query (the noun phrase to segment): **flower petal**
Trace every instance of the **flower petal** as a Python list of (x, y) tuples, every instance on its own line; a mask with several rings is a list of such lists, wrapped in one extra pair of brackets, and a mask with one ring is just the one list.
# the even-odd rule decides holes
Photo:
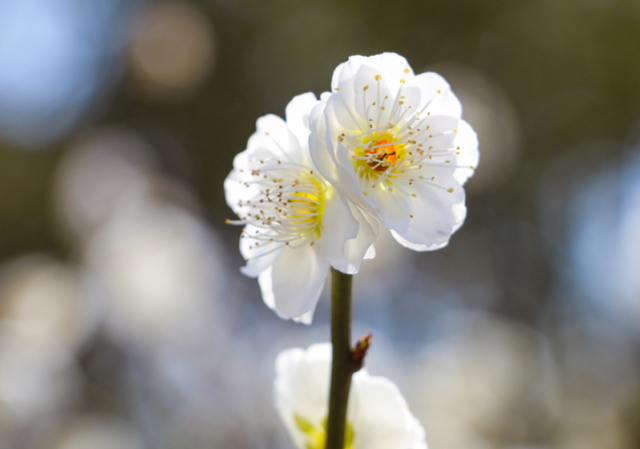
[(462, 107), (459, 100), (451, 90), (450, 86), (443, 77), (433, 72), (428, 72), (417, 75), (411, 80), (411, 84), (418, 86), (421, 90), (422, 94), (422, 103), (419, 110), (425, 115), (429, 113), (432, 115), (446, 115), (461, 119), (462, 111)]
[(278, 116), (272, 114), (268, 114), (258, 119), (256, 123), (257, 131), (249, 138), (247, 146), (247, 156), (254, 156), (254, 152), (261, 150), (265, 150), (269, 152), (273, 158), (296, 163), (303, 163), (303, 157), (302, 149), (297, 137), (287, 126), (286, 122)]
[(331, 265), (336, 269), (344, 273), (351, 274), (356, 274), (359, 270), (362, 263), (363, 259), (371, 259), (375, 257), (374, 243), (378, 232), (378, 226), (376, 221), (366, 214), (363, 214), (356, 206), (352, 205), (351, 212), (359, 224), (357, 237), (347, 241), (344, 246), (344, 252), (341, 258), (337, 259), (330, 259)]
[[(392, 92), (387, 83), (380, 74), (380, 70), (366, 65), (364, 65), (359, 68), (354, 80), (354, 98), (353, 98), (355, 110), (369, 127), (376, 128), (379, 126), (386, 126), (389, 121), (389, 114), (392, 108), (391, 105), (395, 98), (397, 89)], [(384, 104), (388, 105), (383, 112), (380, 107)]]
[(322, 291), (328, 271), (328, 264), (326, 258), (319, 257), (316, 250), (307, 245), (298, 248), (284, 247), (274, 261), (269, 270), (265, 270), (259, 277), (259, 282), (264, 300), (267, 305), (272, 304), (275, 311), (284, 319), (296, 318), (308, 312), (314, 308)]
[(310, 136), (309, 141), (311, 159), (314, 164), (323, 177), (333, 184), (339, 184), (335, 156), (331, 141), (331, 137), (328, 132), (325, 113), (326, 104), (323, 100), (313, 108), (310, 115), (310, 126), (313, 131)]
[(327, 343), (311, 345), (306, 351), (300, 348), (293, 348), (281, 352), (276, 359), (276, 378), (274, 382), (274, 401), (281, 418), (294, 441), (296, 447), (302, 448), (306, 446), (306, 436), (295, 422), (295, 416), (297, 415), (316, 425), (321, 425), (322, 421), (328, 415), (328, 403), (331, 351), (331, 345)]
[(455, 179), (463, 186), (469, 178), (472, 177), (479, 162), (478, 139), (477, 134), (466, 121), (460, 120), (457, 131), (457, 136), (454, 142), (458, 153), (455, 158), (456, 168), (454, 172)]
[[(241, 217), (246, 214), (246, 208), (241, 206), (240, 206), (245, 198), (254, 196), (259, 191), (259, 187), (254, 185), (248, 187), (244, 184), (242, 175), (238, 169), (233, 169), (227, 177), (224, 182), (225, 197), (227, 204), (233, 211), (237, 215)], [(239, 155), (235, 157), (238, 158)]]
[[(369, 202), (364, 198), (358, 177), (349, 159), (349, 150), (341, 144), (337, 143), (335, 147), (332, 141), (338, 142), (338, 133), (340, 127), (334, 113), (336, 107), (343, 108), (337, 96), (331, 96), (327, 105), (321, 103), (313, 109), (311, 116), (311, 126), (313, 130), (310, 139), (310, 146), (311, 158), (320, 172), (348, 201), (352, 201), (365, 209), (370, 208)], [(376, 213), (371, 209), (370, 213)]]
[(336, 92), (336, 87), (339, 88), (338, 92), (343, 91), (347, 95), (354, 93), (354, 79), (356, 74), (360, 68), (365, 65), (374, 69), (382, 78), (393, 93), (400, 85), (403, 79), (408, 80), (414, 76), (413, 71), (405, 58), (395, 53), (389, 52), (368, 57), (360, 56), (351, 56), (348, 61), (339, 65), (335, 70), (332, 79), (332, 92)]
[(404, 193), (397, 190), (391, 190), (387, 187), (379, 183), (374, 190), (375, 198), (379, 207), (377, 211), (379, 216), (383, 222), (385, 227), (389, 229), (394, 229), (400, 232), (405, 232), (409, 227), (410, 213), (411, 215), (410, 197)]
[[(286, 123), (288, 127), (298, 139), (302, 149), (306, 152), (310, 132), (309, 127), (309, 115), (312, 109), (318, 102), (315, 94), (309, 92), (294, 97), (288, 104), (285, 109)], [(304, 159), (308, 158), (308, 154), (306, 154)]]
[(331, 194), (326, 197), (324, 206), (322, 238), (318, 243), (318, 251), (324, 256), (331, 259), (341, 258), (343, 256), (345, 244), (348, 240), (356, 238), (358, 234), (359, 222), (355, 219), (350, 211), (335, 189), (331, 189)]
[(465, 197), (464, 189), (455, 180), (451, 172), (442, 168), (442, 173), (438, 175), (440, 182), (444, 182), (446, 186), (454, 186), (452, 193), (440, 186), (425, 184), (414, 190), (416, 197), (410, 197), (410, 208), (413, 216), (410, 220), (408, 230), (404, 232), (392, 229), (392, 234), (397, 241), (404, 246), (417, 251), (429, 251), (439, 249), (447, 245), (451, 235), (460, 228), (466, 216)]
[(404, 399), (395, 384), (386, 378), (368, 375), (365, 370), (354, 374), (347, 418), (354, 430), (353, 447), (372, 449), (427, 449), (424, 429), (416, 419), (412, 416)]
[(269, 267), (278, 256), (283, 247), (282, 243), (265, 243), (251, 237), (259, 229), (251, 224), (245, 226), (242, 234), (244, 237), (240, 238), (240, 251), (243, 257), (246, 261), (246, 265), (239, 270), (246, 276), (255, 278), (261, 273)]
[(313, 318), (317, 304), (318, 303), (316, 303), (311, 310), (299, 316), (292, 319), (294, 322), (309, 325), (312, 323)]
[(349, 97), (341, 91), (329, 97), (326, 103), (326, 113), (333, 126), (330, 128), (336, 132), (331, 135), (333, 143), (337, 139), (337, 135), (344, 131), (360, 133), (366, 131), (368, 126), (365, 119), (362, 115), (358, 114), (355, 105), (355, 93)]

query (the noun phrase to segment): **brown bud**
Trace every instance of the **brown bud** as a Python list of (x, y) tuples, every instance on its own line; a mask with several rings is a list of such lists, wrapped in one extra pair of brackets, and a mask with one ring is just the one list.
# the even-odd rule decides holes
[(367, 353), (371, 343), (372, 339), (372, 333), (368, 333), (360, 338), (351, 349), (350, 354), (351, 361), (354, 368), (354, 372), (360, 370), (364, 364), (364, 359)]

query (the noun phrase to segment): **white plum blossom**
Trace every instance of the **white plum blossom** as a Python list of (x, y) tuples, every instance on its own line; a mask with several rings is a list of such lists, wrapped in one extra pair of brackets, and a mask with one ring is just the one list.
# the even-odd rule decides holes
[(310, 323), (330, 265), (343, 272), (354, 275), (359, 269), (363, 258), (374, 257), (373, 243), (377, 231), (355, 207), (352, 212), (335, 190), (318, 172), (311, 161), (308, 145), (309, 135), (308, 120), (309, 112), (318, 102), (314, 94), (308, 93), (293, 98), (286, 108), (286, 121), (274, 115), (267, 115), (257, 120), (257, 130), (249, 139), (247, 149), (235, 157), (233, 169), (224, 184), (227, 203), (241, 220), (229, 223), (246, 225), (241, 235), (240, 250), (247, 263), (241, 270), (246, 276), (257, 277), (265, 303), (282, 318)]
[[(276, 361), (276, 378), (274, 384), (274, 401), (280, 416), (297, 449), (325, 449), (331, 358), (331, 343), (311, 345), (306, 351), (300, 348), (291, 348), (280, 353)], [(395, 384), (383, 377), (369, 375), (367, 370), (363, 369), (353, 375), (347, 412), (347, 424), (345, 438), (345, 449), (427, 449), (424, 428), (410, 412), (404, 399)]]
[(356, 208), (382, 222), (400, 244), (420, 252), (446, 247), (450, 237), (462, 224), (466, 216), (464, 184), (473, 174), (479, 158), (477, 136), (468, 123), (461, 119), (462, 107), (447, 82), (439, 75), (429, 72), (415, 75), (405, 58), (392, 52), (368, 57), (353, 56), (335, 69), (331, 84), (332, 92), (322, 95), (322, 102), (312, 110), (310, 122), (312, 132), (310, 142), (311, 156), (319, 171)]

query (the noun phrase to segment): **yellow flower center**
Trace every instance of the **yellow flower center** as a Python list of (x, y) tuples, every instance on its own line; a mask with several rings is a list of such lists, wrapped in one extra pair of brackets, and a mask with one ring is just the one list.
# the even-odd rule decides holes
[[(288, 225), (295, 229), (303, 230), (307, 229), (311, 230), (310, 234), (317, 240), (321, 237), (322, 229), (322, 219), (324, 211), (324, 203), (327, 196), (327, 188), (315, 177), (305, 175), (302, 176), (302, 185), (307, 187), (303, 190), (292, 192), (287, 200), (290, 211)], [(315, 186), (310, 190), (308, 186)]]
[[(325, 449), (327, 428), (327, 418), (324, 419), (321, 425), (314, 425), (303, 417), (296, 414), (294, 418), (297, 425), (307, 437), (306, 449)], [(353, 449), (353, 443), (354, 435), (352, 426), (348, 423), (347, 423), (345, 431), (345, 440), (344, 449)]]
[(250, 224), (255, 227), (250, 234), (243, 233), (243, 238), (250, 238), (252, 242), (248, 249), (255, 252), (248, 259), (264, 256), (284, 246), (297, 247), (306, 244), (313, 246), (322, 236), (323, 228), (323, 217), (326, 201), (333, 196), (333, 189), (312, 171), (298, 164), (249, 159), (253, 166), (247, 173), (247, 179), (239, 182), (248, 188), (255, 184), (261, 188), (258, 192), (253, 191), (254, 196), (240, 199), (237, 206), (246, 210), (245, 214), (241, 216), (242, 224)]
[(406, 143), (398, 140), (395, 134), (395, 130), (386, 129), (381, 131), (373, 131), (365, 134), (358, 138), (358, 143), (354, 143), (350, 145), (352, 151), (351, 160), (355, 170), (361, 178), (376, 180), (382, 176), (386, 178), (401, 168), (406, 157)]

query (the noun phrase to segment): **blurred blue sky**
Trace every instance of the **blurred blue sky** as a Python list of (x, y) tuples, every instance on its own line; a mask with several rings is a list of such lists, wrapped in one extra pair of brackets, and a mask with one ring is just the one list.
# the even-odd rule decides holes
[(6, 137), (27, 145), (44, 143), (63, 134), (90, 105), (93, 97), (115, 81), (121, 74), (122, 66), (117, 63), (118, 52), (124, 43), (124, 36), (116, 30), (123, 28), (122, 2), (118, 0), (3, 0), (0, 4), (0, 130)]

